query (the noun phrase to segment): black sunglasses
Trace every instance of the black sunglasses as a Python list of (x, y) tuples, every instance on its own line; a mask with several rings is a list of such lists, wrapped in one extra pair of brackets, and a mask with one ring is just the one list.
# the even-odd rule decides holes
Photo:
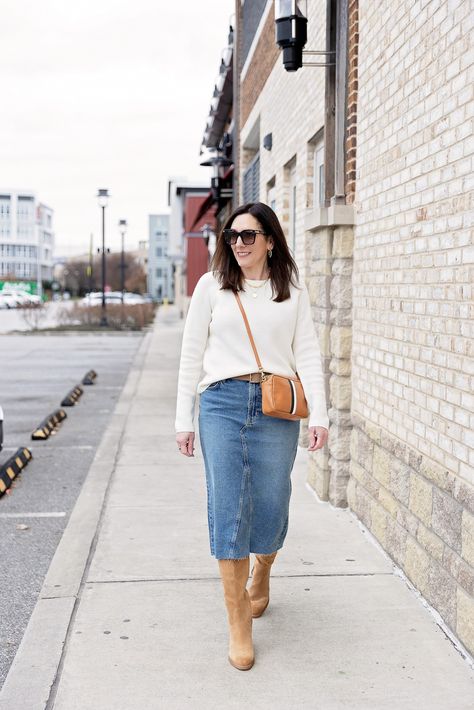
[(229, 245), (236, 245), (239, 235), (244, 245), (251, 245), (255, 243), (256, 235), (258, 233), (263, 234), (267, 234), (261, 230), (257, 230), (247, 229), (240, 232), (232, 229), (223, 229), (223, 235), (225, 243)]

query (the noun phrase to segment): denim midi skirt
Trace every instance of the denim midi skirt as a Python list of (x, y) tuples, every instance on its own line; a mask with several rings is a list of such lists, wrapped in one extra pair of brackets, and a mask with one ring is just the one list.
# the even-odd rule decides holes
[(229, 378), (214, 383), (201, 392), (199, 414), (199, 437), (205, 465), (210, 553), (218, 559), (240, 559), (252, 553), (271, 554), (282, 547), (288, 528), (291, 487), (291, 473), (296, 455), (300, 426), (299, 422), (270, 417), (262, 413), (262, 397), (260, 384)]

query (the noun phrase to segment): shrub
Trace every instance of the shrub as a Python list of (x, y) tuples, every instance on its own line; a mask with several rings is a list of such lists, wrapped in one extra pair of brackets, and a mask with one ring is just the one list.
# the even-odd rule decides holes
[(21, 315), (25, 323), (30, 329), (34, 330), (38, 330), (40, 326), (46, 318), (46, 308), (44, 304), (38, 304), (40, 305), (33, 304), (35, 305), (25, 305), (21, 307)]
[[(108, 304), (106, 308), (106, 314), (109, 329), (122, 330), (140, 330), (153, 322), (156, 306), (152, 303), (144, 304)], [(102, 309), (100, 305), (96, 306), (83, 306), (76, 303), (70, 308), (63, 308), (58, 314), (58, 320), (62, 327), (67, 325), (79, 326), (86, 330), (89, 327), (94, 329), (99, 328), (102, 316)]]

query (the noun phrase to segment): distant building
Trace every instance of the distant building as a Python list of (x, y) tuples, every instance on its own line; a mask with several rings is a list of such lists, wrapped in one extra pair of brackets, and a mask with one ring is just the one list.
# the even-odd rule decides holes
[(168, 183), (168, 203), (170, 207), (170, 222), (169, 255), (173, 265), (174, 301), (183, 315), (187, 308), (191, 294), (199, 277), (208, 270), (209, 253), (203, 228), (206, 224), (211, 231), (215, 229), (215, 216), (213, 207), (208, 200), (209, 192), (208, 185), (195, 183), (180, 179), (171, 179)]
[(22, 281), (30, 290), (42, 293), (43, 281), (50, 281), (52, 277), (54, 242), (53, 222), (53, 210), (37, 200), (35, 192), (25, 191), (0, 190), (0, 282), (6, 279)]
[(159, 300), (167, 299), (174, 300), (173, 284), (171, 260), (168, 255), (169, 243), (169, 227), (170, 217), (166, 214), (151, 214), (149, 218), (148, 261), (147, 270), (148, 279), (147, 284), (148, 293), (155, 298)]
[(138, 250), (129, 251), (136, 259), (140, 265), (141, 265), (145, 272), (147, 272), (148, 256), (149, 248), (149, 244), (147, 240), (140, 240), (138, 243)]

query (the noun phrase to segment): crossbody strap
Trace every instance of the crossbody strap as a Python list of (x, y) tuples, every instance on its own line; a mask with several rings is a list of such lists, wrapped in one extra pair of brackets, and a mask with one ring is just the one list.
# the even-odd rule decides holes
[(240, 298), (238, 293), (234, 291), (234, 295), (237, 301), (238, 305), (243, 317), (248, 336), (250, 340), (251, 344), (257, 363), (259, 371), (262, 373), (262, 379), (265, 379), (263, 367), (258, 354), (252, 334), (250, 328), (247, 317)]

